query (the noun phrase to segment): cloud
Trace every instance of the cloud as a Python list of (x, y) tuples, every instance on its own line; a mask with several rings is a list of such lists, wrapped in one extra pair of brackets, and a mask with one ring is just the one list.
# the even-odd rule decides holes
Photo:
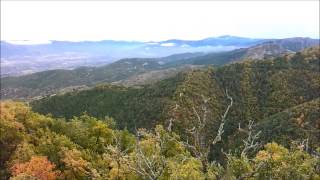
[(163, 43), (161, 44), (160, 45), (160, 46), (167, 47), (172, 47), (176, 45), (175, 43)]

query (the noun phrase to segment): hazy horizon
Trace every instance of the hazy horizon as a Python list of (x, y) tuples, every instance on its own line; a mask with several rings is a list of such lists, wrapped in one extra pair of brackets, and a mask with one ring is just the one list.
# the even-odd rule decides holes
[[(151, 40), (147, 41), (131, 40), (122, 40), (106, 39), (102, 39), (100, 40), (78, 40), (74, 41), (70, 40), (51, 40), (41, 41), (23, 40), (1, 40), (1, 41), (12, 44), (23, 45), (35, 45), (40, 44), (38, 45), (45, 44), (50, 44), (53, 42), (75, 42), (73, 43), (80, 42), (94, 42), (111, 41), (115, 41), (134, 42), (142, 42), (146, 43), (157, 42), (162, 42), (160, 41), (155, 41)], [(198, 41), (203, 40), (209, 38), (221, 38), (224, 36), (237, 37), (241, 38), (256, 39), (264, 39), (262, 38), (244, 37), (229, 35), (222, 35), (218, 36), (212, 36), (202, 39), (195, 39), (190, 41)], [(295, 37), (276, 38), (269, 38), (272, 39), (277, 39), (296, 38), (302, 38), (319, 39), (319, 36), (318, 38), (314, 38), (306, 36), (302, 37), (303, 36), (297, 37), (299, 36), (293, 36)], [(178, 39), (174, 38), (176, 39), (166, 39), (161, 41), (178, 40), (182, 40), (189, 41), (189, 39)]]

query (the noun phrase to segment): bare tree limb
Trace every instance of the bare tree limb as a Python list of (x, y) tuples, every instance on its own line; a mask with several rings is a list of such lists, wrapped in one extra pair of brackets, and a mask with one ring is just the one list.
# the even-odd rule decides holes
[[(172, 129), (174, 118), (170, 118), (169, 121), (169, 123), (167, 129), (170, 133), (172, 130)], [(173, 112), (175, 112), (178, 108), (179, 107), (178, 104), (175, 104), (175, 108), (173, 108)]]
[(243, 140), (244, 144), (244, 148), (241, 153), (241, 156), (244, 157), (246, 156), (248, 151), (256, 149), (261, 145), (259, 144), (261, 143), (257, 142), (257, 138), (258, 140), (260, 133), (261, 135), (261, 131), (260, 131), (255, 134), (254, 133), (253, 131), (254, 121), (250, 120), (248, 126), (248, 136), (246, 140)]
[(228, 105), (226, 110), (222, 116), (221, 122), (219, 127), (218, 132), (216, 136), (212, 142), (212, 145), (214, 145), (218, 142), (221, 141), (221, 138), (224, 131), (224, 125), (226, 120), (227, 114), (228, 116), (229, 111), (233, 104), (233, 99), (228, 93), (227, 88), (226, 90), (226, 94), (228, 99), (230, 100), (230, 104)]
[(167, 163), (165, 158), (162, 154), (164, 147), (163, 148), (164, 141), (159, 133), (156, 133), (155, 137), (154, 137), (158, 143), (155, 143), (156, 148), (157, 150), (157, 145), (159, 142), (160, 153), (159, 151), (159, 156), (158, 156), (154, 154), (149, 155), (144, 152), (141, 147), (140, 140), (140, 136), (142, 136), (146, 135), (146, 132), (142, 131), (138, 131), (137, 133), (136, 140), (136, 148), (135, 152), (136, 152), (135, 159), (135, 163), (134, 167), (133, 165), (129, 163), (127, 164), (130, 169), (138, 174), (151, 180), (155, 180), (159, 178), (162, 174), (163, 173)]
[(233, 100), (231, 96), (230, 97), (227, 90), (225, 91), (226, 95), (230, 103), (221, 117), (221, 122), (216, 136), (212, 141), (206, 139), (207, 134), (204, 130), (204, 129), (207, 124), (208, 105), (210, 98), (206, 98), (202, 95), (203, 103), (201, 106), (201, 110), (199, 111), (193, 106), (192, 105), (192, 109), (196, 117), (196, 120), (194, 125), (191, 129), (187, 129), (186, 132), (190, 134), (192, 138), (192, 142), (190, 143), (187, 138), (187, 141), (183, 143), (185, 147), (187, 147), (194, 156), (202, 162), (203, 170), (204, 174), (205, 173), (207, 172), (208, 164), (209, 164), (208, 159), (209, 154), (211, 150), (211, 146), (215, 144), (220, 141), (221, 141), (221, 137), (224, 131), (224, 126), (226, 119), (227, 116), (233, 104)]

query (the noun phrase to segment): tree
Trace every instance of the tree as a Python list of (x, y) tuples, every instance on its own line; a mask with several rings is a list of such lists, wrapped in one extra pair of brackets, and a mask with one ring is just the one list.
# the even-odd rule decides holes
[(206, 139), (207, 133), (208, 132), (203, 129), (206, 127), (208, 119), (207, 115), (209, 110), (208, 107), (208, 102), (210, 99), (203, 98), (203, 103), (202, 107), (203, 113), (199, 114), (197, 110), (194, 107), (192, 108), (197, 118), (197, 120), (192, 129), (187, 129), (187, 130), (190, 135), (191, 139), (190, 141), (188, 140), (184, 143), (187, 148), (191, 151), (194, 156), (202, 162), (202, 169), (203, 173), (207, 173), (208, 171), (209, 165), (209, 161), (208, 157), (212, 147), (213, 146), (220, 142), (222, 138), (222, 134), (224, 133), (224, 124), (225, 124), (228, 113), (233, 104), (233, 100), (231, 96), (229, 96), (227, 89), (226, 91), (226, 95), (230, 102), (221, 118), (221, 120), (218, 131), (215, 137), (211, 139)]
[(20, 122), (17, 121), (17, 117), (21, 116), (25, 116), (29, 111), (29, 109), (25, 107), (22, 103), (18, 103), (10, 101), (6, 101), (4, 102), (0, 102), (0, 176), (5, 178), (6, 177), (8, 173), (5, 169), (6, 169), (6, 164), (19, 145), (24, 140), (25, 136), (25, 129), (24, 125)]
[(260, 168), (257, 174), (257, 179), (273, 179), (277, 180), (284, 179), (291, 179), (295, 180), (304, 179), (320, 179), (320, 169), (315, 167), (319, 165), (320, 161), (318, 157), (313, 157), (301, 149), (295, 148), (291, 151), (282, 146), (275, 143), (269, 143), (265, 145), (265, 149), (258, 152), (255, 159), (255, 164), (262, 164), (263, 168)]
[(64, 157), (62, 161), (65, 163), (65, 169), (64, 174), (67, 179), (78, 179), (89, 178), (91, 174), (92, 175), (90, 167), (90, 163), (82, 158), (81, 156), (81, 152), (79, 150), (75, 149), (67, 150), (69, 149), (64, 148), (63, 151)]
[[(190, 156), (190, 155), (179, 138), (175, 133), (166, 131), (163, 126), (157, 125), (154, 133), (148, 131), (144, 129), (140, 129), (137, 133), (136, 141), (136, 145), (134, 151), (129, 154), (127, 161), (128, 168), (137, 175), (142, 178), (145, 179), (155, 180), (160, 179), (169, 179), (174, 177), (192, 176), (199, 177), (195, 174), (202, 174), (199, 168), (200, 161)], [(182, 171), (188, 167), (192, 169), (189, 169), (191, 174), (185, 173), (184, 175), (180, 176), (179, 175)]]
[(55, 164), (54, 164), (49, 161), (48, 161), (47, 157), (43, 156), (33, 156), (29, 162), (21, 163), (16, 164), (11, 167), (11, 172), (13, 176), (18, 176), (22, 174), (29, 175), (37, 178), (41, 180), (56, 180), (60, 173), (58, 170), (54, 170), (55, 168)]

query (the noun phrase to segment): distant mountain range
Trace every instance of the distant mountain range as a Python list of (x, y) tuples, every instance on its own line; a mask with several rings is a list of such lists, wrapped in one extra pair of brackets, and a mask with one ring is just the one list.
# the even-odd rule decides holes
[(242, 60), (256, 60), (263, 59), (269, 57), (276, 57), (284, 54), (297, 52), (309, 47), (317, 46), (320, 44), (319, 39), (301, 38), (288, 38), (286, 39), (282, 39), (265, 41), (259, 44), (250, 47), (237, 49), (229, 51), (220, 52), (212, 53), (208, 53), (201, 56), (184, 59), (180, 59), (180, 61), (176, 61), (172, 63), (179, 64), (186, 64), (203, 65), (207, 64), (222, 65)]
[[(157, 42), (120, 41), (107, 40), (101, 41), (85, 41), (79, 42), (57, 41), (52, 41), (48, 44), (29, 45), (13, 44), (5, 41), (1, 41), (1, 76), (12, 76), (28, 74), (41, 71), (57, 69), (73, 69), (82, 66), (99, 66), (108, 64), (123, 58), (156, 58), (168, 56), (175, 54), (191, 53), (200, 52), (204, 53), (223, 52), (243, 48), (247, 48), (259, 44), (263, 46), (262, 50), (268, 51), (259, 53), (258, 48), (252, 52), (246, 53), (250, 56), (256, 56), (260, 58), (260, 54), (267, 54), (270, 49), (278, 52), (269, 52), (272, 54), (287, 51), (296, 51), (305, 47), (309, 47), (320, 42), (316, 39), (304, 38), (293, 38), (280, 40), (264, 39), (256, 39), (231, 36), (221, 36), (197, 40), (179, 40), (175, 39)], [(267, 46), (263, 43), (269, 43), (269, 50), (265, 48)], [(279, 47), (271, 47), (272, 44)], [(259, 54), (253, 54), (257, 52)]]
[(33, 98), (37, 96), (44, 96), (61, 92), (92, 87), (98, 84), (103, 83), (123, 84), (128, 86), (141, 85), (150, 83), (176, 75), (178, 72), (202, 67), (208, 65), (213, 65), (217, 66), (245, 60), (256, 60), (275, 57), (285, 54), (296, 52), (308, 47), (319, 45), (319, 40), (304, 38), (291, 38), (287, 39), (265, 41), (259, 44), (255, 44), (250, 47), (237, 49), (228, 51), (208, 53), (208, 52), (176, 54), (161, 58), (130, 58), (122, 59), (107, 65), (96, 67), (80, 67), (73, 70), (65, 70), (61, 69), (45, 71), (17, 77), (5, 77), (1, 78), (1, 98), (4, 99), (12, 98), (16, 99), (25, 98)]
[(52, 41), (48, 44), (28, 45), (22, 45), (1, 41), (1, 58), (2, 76), (21, 75), (41, 71), (53, 69), (72, 69), (81, 66), (96, 66), (108, 64), (117, 60), (124, 58), (152, 58), (168, 56), (172, 54), (199, 52), (217, 52), (231, 50), (243, 47), (248, 47), (262, 42), (267, 40), (261, 39), (255, 39), (232, 36), (219, 36), (221, 37), (216, 37), (199, 40), (171, 40), (156, 42), (121, 41), (106, 40), (102, 41), (85, 41), (79, 42), (57, 41)]
[[(1, 51), (2, 57), (13, 57), (21, 55), (30, 55), (51, 54), (70, 52), (84, 52), (89, 54), (96, 53), (94, 54), (104, 55), (110, 53), (115, 54), (108, 56), (113, 57), (120, 56), (121, 58), (128, 57), (132, 55), (137, 57), (148, 56), (158, 57), (156, 56), (167, 56), (174, 53), (168, 51), (169, 54), (164, 54), (162, 53), (169, 49), (165, 47), (174, 47), (181, 50), (188, 49), (187, 53), (191, 51), (187, 48), (201, 48), (209, 50), (222, 50), (224, 46), (228, 49), (232, 47), (241, 47), (250, 46), (266, 40), (262, 39), (255, 39), (232, 36), (222, 36), (218, 37), (207, 38), (200, 40), (179, 40), (175, 39), (163, 41), (156, 42), (156, 41), (145, 42), (133, 41), (116, 41), (112, 40), (94, 41), (82, 41), (78, 42), (62, 41), (52, 41), (48, 44), (27, 45), (17, 44), (13, 44), (5, 41), (1, 41)], [(128, 51), (136, 50), (138, 49), (142, 50), (142, 52), (127, 52), (129, 53), (124, 55), (116, 54), (125, 50)], [(115, 50), (117, 52), (107, 52)], [(174, 51), (175, 54), (180, 52)], [(161, 54), (158, 54), (160, 50)]]

